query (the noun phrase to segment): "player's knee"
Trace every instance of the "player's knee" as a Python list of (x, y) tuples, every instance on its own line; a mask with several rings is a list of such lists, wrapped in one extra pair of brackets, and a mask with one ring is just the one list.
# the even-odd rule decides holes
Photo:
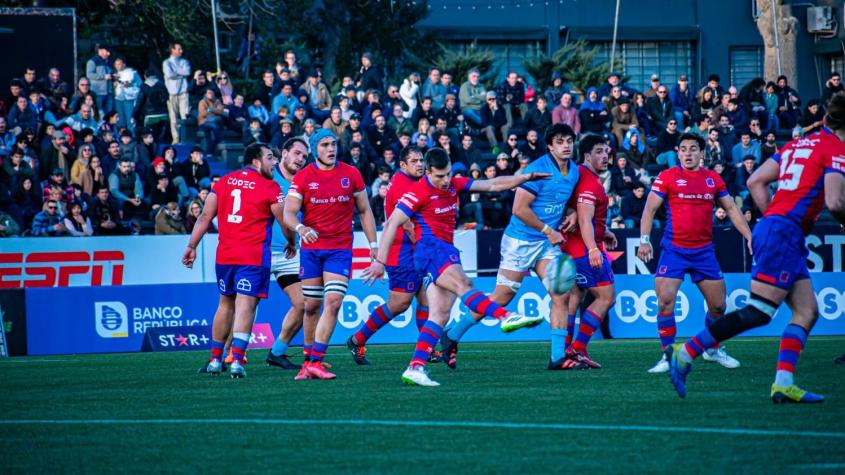
[(411, 301), (400, 300), (402, 301), (390, 301), (387, 303), (387, 307), (391, 314), (395, 316), (400, 314), (406, 311), (410, 307)]
[(714, 315), (719, 316), (724, 315), (726, 311), (726, 306), (724, 303), (717, 305), (709, 305), (708, 308), (708, 312)]
[(468, 291), (473, 289), (473, 285), (471, 280), (465, 276), (458, 279), (458, 283), (459, 291), (462, 294)]

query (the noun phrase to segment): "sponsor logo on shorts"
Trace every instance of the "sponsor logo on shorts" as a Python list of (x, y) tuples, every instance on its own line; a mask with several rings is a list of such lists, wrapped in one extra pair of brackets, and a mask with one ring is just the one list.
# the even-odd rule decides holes
[(459, 262), (459, 256), (454, 254), (449, 255), (449, 261), (456, 263)]
[(251, 292), (252, 290), (252, 284), (249, 280), (241, 278), (237, 283), (236, 286), (236, 290), (243, 292)]
[(658, 269), (658, 274), (665, 274), (668, 270), (668, 266), (664, 265)]
[(786, 271), (784, 271), (780, 274), (779, 278), (780, 282), (785, 283), (787, 283), (789, 280), (791, 275), (790, 272)]
[(226, 292), (226, 284), (224, 280), (223, 279), (219, 279), (218, 282), (218, 287), (221, 292)]

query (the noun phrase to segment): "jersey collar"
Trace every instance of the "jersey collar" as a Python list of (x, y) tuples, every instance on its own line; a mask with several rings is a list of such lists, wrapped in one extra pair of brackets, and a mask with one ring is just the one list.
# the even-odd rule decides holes
[(599, 175), (594, 172), (588, 167), (587, 166), (582, 164), (583, 165), (579, 165), (579, 166), (582, 170), (587, 172), (597, 178), (599, 178)]
[(563, 175), (555, 159), (551, 156), (550, 152), (544, 155), (544, 156), (550, 163), (552, 169), (557, 171), (559, 175), (566, 177), (570, 176), (573, 169), (579, 166), (571, 159), (568, 160), (568, 164), (567, 168), (569, 173), (567, 175)]

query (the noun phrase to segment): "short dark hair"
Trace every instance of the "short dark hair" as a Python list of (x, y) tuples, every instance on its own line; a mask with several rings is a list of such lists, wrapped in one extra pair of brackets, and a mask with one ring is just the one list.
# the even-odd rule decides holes
[(392, 171), (389, 167), (383, 166), (379, 166), (376, 173), (379, 175), (386, 173), (390, 174), (393, 172)]
[(196, 152), (203, 153), (203, 149), (199, 146), (194, 145), (196, 146), (191, 147), (190, 154), (192, 154)]
[(591, 153), (593, 149), (596, 145), (607, 145), (607, 139), (601, 135), (595, 134), (587, 134), (581, 137), (578, 147), (579, 153), (582, 159), (587, 154)]
[(437, 169), (445, 169), (450, 165), (451, 161), (449, 156), (446, 151), (439, 147), (435, 147), (428, 150), (425, 155), (425, 166), (426, 170)]
[(422, 154), (421, 150), (417, 147), (413, 145), (409, 145), (408, 147), (403, 148), (400, 153), (399, 160), (402, 163), (407, 163), (408, 159), (412, 153), (417, 153)]
[(246, 147), (243, 157), (244, 162), (244, 166), (250, 165), (252, 161), (261, 158), (263, 149), (268, 149), (268, 146), (266, 144), (255, 142)]
[(683, 141), (688, 140), (695, 141), (698, 146), (701, 150), (704, 150), (706, 143), (703, 137), (693, 133), (686, 132), (681, 135), (677, 143), (680, 145)]
[(568, 125), (564, 123), (558, 123), (552, 125), (547, 128), (544, 135), (545, 142), (548, 146), (552, 143), (554, 138), (558, 136), (569, 137), (574, 141), (576, 140), (576, 135), (572, 128)]
[(305, 140), (305, 139), (300, 136), (296, 136), (288, 139), (283, 143), (282, 149), (286, 151), (290, 151), (296, 143), (301, 143), (308, 151), (309, 145)]

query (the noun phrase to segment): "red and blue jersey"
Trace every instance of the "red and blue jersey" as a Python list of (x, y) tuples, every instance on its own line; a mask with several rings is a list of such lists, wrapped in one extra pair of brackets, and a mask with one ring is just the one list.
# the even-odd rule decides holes
[[(582, 164), (579, 168), (579, 178), (570, 201), (570, 207), (575, 208), (579, 203), (589, 205), (594, 208), (594, 214), (592, 222), (594, 230), (594, 238), (598, 247), (603, 249), (603, 244), (606, 232), (607, 209), (609, 201), (606, 193), (598, 175)], [(588, 255), (589, 251), (581, 235), (580, 229), (575, 229), (566, 236), (566, 240), (561, 246), (562, 250), (575, 259)]]
[(270, 245), (274, 218), (270, 208), (275, 203), (284, 203), (284, 197), (278, 184), (271, 179), (266, 178), (253, 168), (247, 167), (224, 176), (213, 186), (212, 191), (217, 197), (217, 210), (219, 235), (216, 257), (216, 264), (270, 266)]
[(689, 171), (679, 165), (660, 173), (653, 183), (651, 191), (666, 201), (667, 219), (662, 243), (682, 248), (693, 249), (713, 244), (712, 217), (715, 203), (718, 199), (729, 195), (723, 180), (716, 172), (702, 168), (696, 171)]
[(415, 238), (417, 242), (426, 239), (434, 238), (449, 244), (453, 244), (458, 205), (458, 193), (469, 188), (474, 183), (472, 179), (461, 177), (453, 177), (447, 190), (441, 190), (434, 187), (426, 176), (415, 183), (405, 195), (397, 202), (396, 209), (401, 210), (413, 219), (415, 227)]
[(818, 218), (825, 201), (824, 188), (824, 178), (827, 173), (837, 173), (845, 175), (845, 144), (836, 137), (828, 128), (821, 131), (788, 143), (780, 151), (772, 157), (780, 166), (778, 188), (764, 216), (782, 216), (800, 226), (806, 236)]
[[(413, 178), (399, 169), (393, 176), (390, 181), (384, 203), (385, 211), (385, 216), (389, 217), (393, 212), (400, 198), (405, 195), (418, 180)], [(388, 254), (386, 265), (391, 266), (396, 266), (401, 264), (399, 263), (413, 264), (413, 243), (404, 230), (400, 229), (397, 232)]]
[(288, 194), (302, 200), (302, 223), (316, 231), (318, 235), (317, 241), (311, 244), (301, 241), (301, 249), (327, 250), (352, 249), (353, 239), (353, 215), (355, 207), (355, 194), (366, 191), (362, 176), (356, 168), (338, 161), (335, 167), (329, 170), (320, 170), (315, 162), (305, 167), (295, 175)]

